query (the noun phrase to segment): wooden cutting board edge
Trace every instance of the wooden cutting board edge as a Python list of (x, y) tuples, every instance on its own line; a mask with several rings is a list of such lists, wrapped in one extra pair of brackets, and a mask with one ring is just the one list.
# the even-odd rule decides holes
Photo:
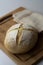
[[(17, 58), (17, 57), (11, 54), (10, 54), (10, 52), (7, 51), (7, 50), (6, 51), (4, 47), (2, 47), (2, 51), (5, 52), (5, 54), (7, 54), (8, 57), (11, 58), (12, 60), (15, 61), (16, 63), (20, 65), (28, 65), (29, 64), (29, 65), (35, 64), (40, 58), (43, 58), (43, 50), (38, 53), (35, 57), (32, 57), (28, 60), (24, 62)], [(15, 57), (13, 58), (13, 57)], [(14, 58), (16, 58), (14, 59)]]
[(23, 10), (26, 9), (24, 7), (20, 7), (6, 14), (1, 17), (0, 16), (0, 20), (3, 19), (3, 18), (13, 14)]

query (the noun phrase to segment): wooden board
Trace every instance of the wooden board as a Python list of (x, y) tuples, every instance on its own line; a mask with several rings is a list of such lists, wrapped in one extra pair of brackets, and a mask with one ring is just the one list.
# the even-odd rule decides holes
[(1, 16), (0, 23), (0, 46), (1, 50), (5, 52), (9, 57), (10, 58), (15, 62), (18, 64), (16, 65), (32, 65), (33, 64), (38, 60), (43, 57), (43, 31), (39, 33), (39, 37), (37, 42), (34, 48), (28, 52), (24, 54), (19, 55), (21, 54), (19, 54), (15, 55), (17, 54), (13, 54), (9, 52), (8, 51), (4, 46), (4, 40), (6, 33), (6, 32), (8, 29), (10, 27), (15, 24), (17, 23), (13, 20), (12, 14), (13, 15), (15, 13), (25, 9), (26, 8), (21, 7), (17, 9), (12, 12), (9, 13), (2, 17)]

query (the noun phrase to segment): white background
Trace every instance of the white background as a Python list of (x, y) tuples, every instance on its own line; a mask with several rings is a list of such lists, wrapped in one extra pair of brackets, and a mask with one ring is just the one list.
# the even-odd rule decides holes
[(30, 10), (39, 12), (43, 14), (43, 0), (0, 0), (0, 17), (9, 12), (10, 11), (11, 11), (21, 6), (22, 6), (29, 9)]
[[(11, 11), (17, 9), (15, 8), (21, 7), (21, 6), (33, 11), (39, 12), (43, 14), (43, 0), (0, 0), (0, 17), (1, 17), (7, 13)], [(17, 65), (14, 63), (12, 63), (14, 62), (10, 59), (0, 50), (0, 65)], [(43, 60), (42, 62), (38, 65), (43, 65)]]

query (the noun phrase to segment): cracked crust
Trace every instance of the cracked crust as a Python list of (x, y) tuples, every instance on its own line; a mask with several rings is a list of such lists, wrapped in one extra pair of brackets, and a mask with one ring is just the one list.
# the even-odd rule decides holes
[(24, 30), (31, 31), (38, 32), (37, 29), (34, 28), (35, 27), (30, 26), (28, 27), (32, 27), (34, 29), (28, 28), (28, 29), (23, 27), (23, 26), (22, 22), (21, 25), (17, 28), (13, 29), (9, 31), (8, 32), (8, 33), (12, 31), (18, 30), (18, 32), (16, 38), (16, 44), (20, 44), (22, 36), (22, 31)]

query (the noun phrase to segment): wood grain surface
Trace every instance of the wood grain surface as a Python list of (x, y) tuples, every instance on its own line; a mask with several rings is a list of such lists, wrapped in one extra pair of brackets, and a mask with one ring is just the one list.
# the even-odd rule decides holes
[(13, 54), (8, 51), (4, 46), (4, 40), (6, 33), (6, 32), (8, 29), (10, 27), (15, 24), (16, 24), (16, 21), (14, 21), (12, 15), (15, 14), (15, 13), (25, 9), (26, 8), (21, 7), (17, 9), (12, 12), (9, 13), (2, 17), (1, 16), (0, 23), (0, 47), (3, 52), (4, 50), (4, 54), (5, 52), (13, 61), (17, 63), (17, 65), (32, 65), (33, 64), (38, 60), (43, 57), (43, 31), (39, 33), (38, 38), (38, 40), (34, 48), (28, 52), (24, 54), (19, 55), (21, 54)]

